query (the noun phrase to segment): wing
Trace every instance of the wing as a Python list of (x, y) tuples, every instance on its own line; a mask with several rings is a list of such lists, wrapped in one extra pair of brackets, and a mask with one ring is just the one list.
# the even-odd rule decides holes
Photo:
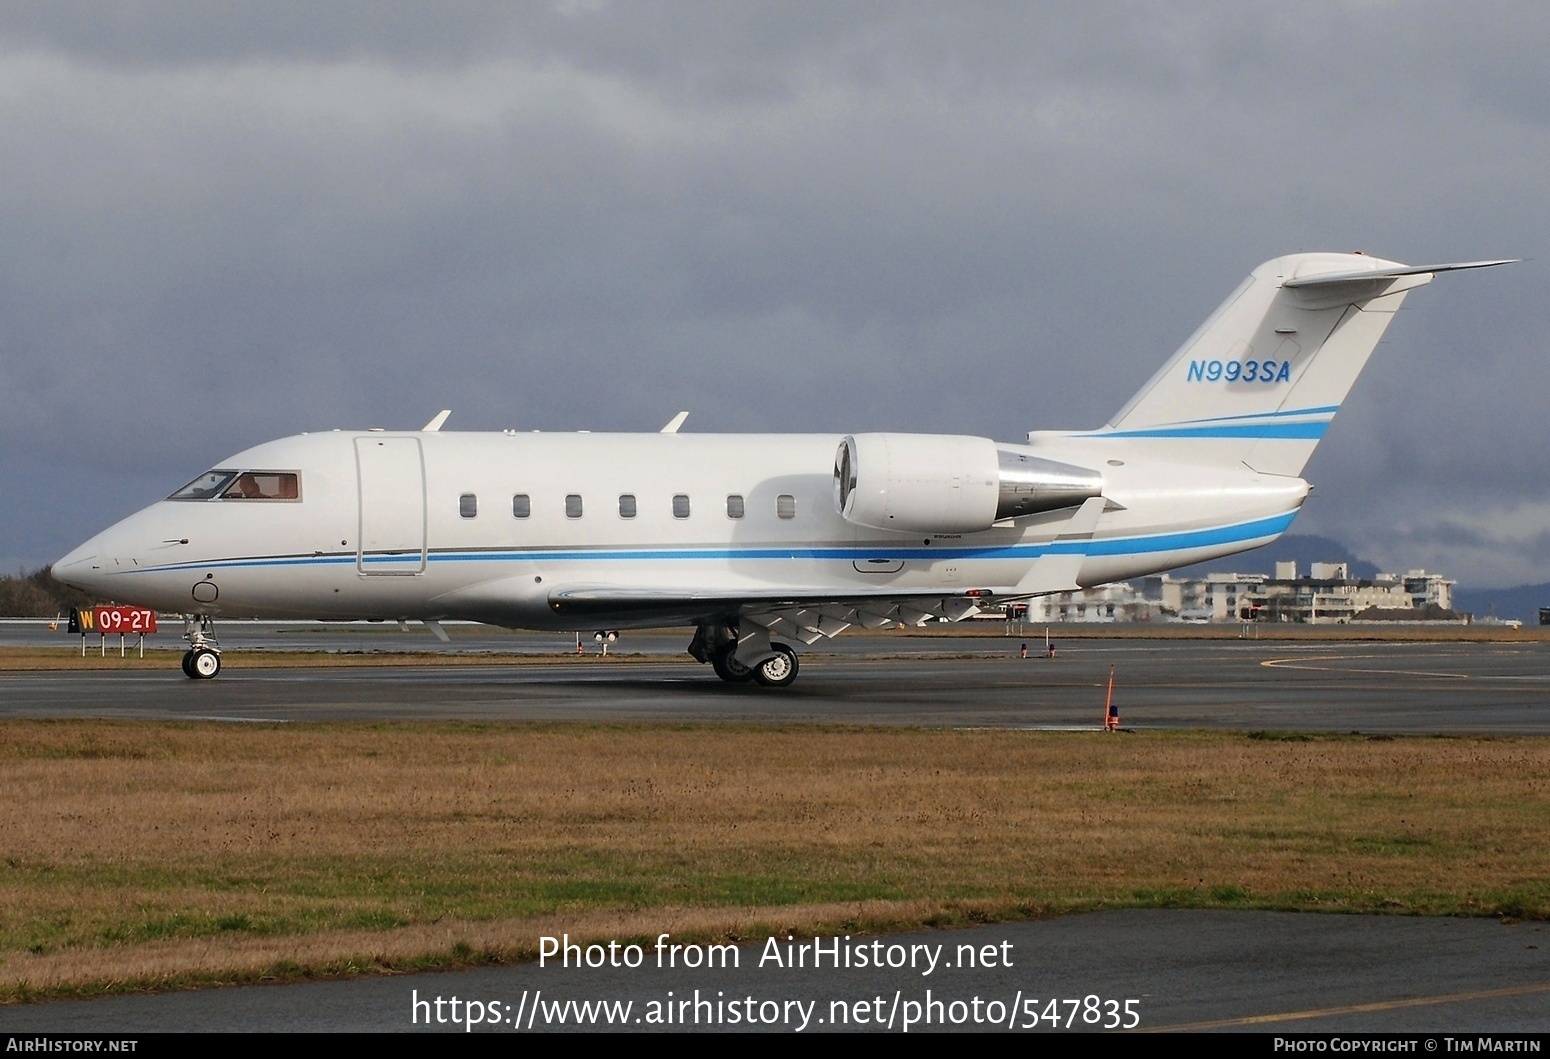
[(914, 593), (886, 592), (836, 598), (834, 589), (788, 590), (770, 596), (720, 590), (643, 591), (604, 587), (573, 586), (554, 590), (549, 597), (550, 608), (557, 614), (614, 623), (708, 624), (713, 623), (752, 622), (775, 634), (800, 639), (809, 644), (856, 626), (868, 629), (924, 625), (934, 619), (959, 620), (978, 614), (986, 598), (977, 594), (945, 594), (938, 590)]

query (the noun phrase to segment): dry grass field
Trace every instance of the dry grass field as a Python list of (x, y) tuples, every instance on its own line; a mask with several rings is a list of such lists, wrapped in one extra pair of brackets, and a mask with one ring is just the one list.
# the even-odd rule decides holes
[(1036, 915), (1103, 906), (1213, 906), (1545, 917), (1550, 914), (1550, 739), (1304, 737), (1203, 733), (1105, 734), (744, 727), (429, 724), (225, 726), (142, 723), (5, 721), (0, 730), (0, 999), (523, 958), (543, 932), (588, 937), (654, 936), (659, 930), (731, 938), (770, 929), (865, 929)]

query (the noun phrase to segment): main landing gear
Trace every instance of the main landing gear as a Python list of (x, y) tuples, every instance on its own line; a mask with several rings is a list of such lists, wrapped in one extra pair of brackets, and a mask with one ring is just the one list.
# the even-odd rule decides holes
[(798, 674), (799, 664), (795, 650), (784, 643), (772, 643), (771, 647), (775, 654), (754, 667), (753, 674), (756, 681), (764, 686), (779, 688), (788, 686), (794, 682)]
[(184, 637), (192, 645), (182, 658), (182, 670), (190, 679), (212, 679), (221, 671), (221, 661), (218, 643), (214, 635), (213, 622), (210, 616), (185, 616), (184, 623)]
[(796, 651), (786, 644), (771, 642), (765, 629), (755, 626), (752, 632), (739, 636), (737, 629), (729, 626), (701, 625), (688, 649), (690, 654), (703, 663), (709, 663), (717, 675), (724, 681), (735, 684), (752, 681), (766, 687), (779, 688), (787, 687), (795, 681), (799, 668)]

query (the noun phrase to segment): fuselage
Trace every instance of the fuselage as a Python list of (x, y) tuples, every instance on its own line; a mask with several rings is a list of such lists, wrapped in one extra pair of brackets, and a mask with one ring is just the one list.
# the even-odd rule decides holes
[[(840, 435), (768, 435), (335, 431), (286, 437), (233, 455), (215, 470), (285, 481), (284, 495), (220, 496), (161, 500), (111, 527), (54, 564), (55, 576), (112, 600), (181, 613), (230, 617), (471, 620), (535, 629), (616, 628), (713, 619), (716, 604), (690, 613), (680, 603), (653, 609), (650, 599), (700, 594), (709, 599), (869, 596), (924, 593), (1010, 595), (1039, 558), (1057, 549), (1071, 510), (1047, 511), (962, 534), (878, 530), (846, 520), (836, 506), (834, 462)], [(1053, 433), (997, 448), (1098, 470), (1106, 507), (1080, 564), (1079, 585), (1100, 584), (1221, 556), (1268, 542), (1285, 530), (1308, 492), (1301, 478), (1149, 456), (1143, 443)], [(632, 598), (634, 605), (613, 614), (593, 607), (584, 620), (554, 603), (561, 594), (589, 591)]]

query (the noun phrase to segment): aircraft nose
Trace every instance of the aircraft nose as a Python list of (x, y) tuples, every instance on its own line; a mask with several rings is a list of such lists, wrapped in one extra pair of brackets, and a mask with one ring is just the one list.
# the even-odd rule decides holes
[(70, 552), (50, 566), (50, 573), (56, 580), (81, 590), (90, 590), (95, 587), (101, 567), (99, 538), (95, 537)]

